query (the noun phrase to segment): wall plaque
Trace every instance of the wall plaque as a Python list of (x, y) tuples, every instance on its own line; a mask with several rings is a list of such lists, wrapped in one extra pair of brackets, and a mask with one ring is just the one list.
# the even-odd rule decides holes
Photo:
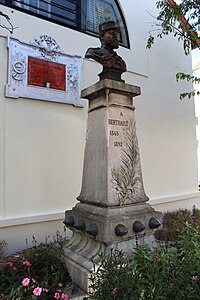
[(61, 64), (56, 63), (43, 60), (31, 57), (28, 57), (28, 85), (33, 85), (37, 86), (46, 87), (59, 90), (66, 90), (66, 66)]
[(70, 104), (75, 106), (84, 107), (80, 97), (81, 87), (81, 74), (82, 60), (81, 56), (65, 54), (60, 48), (54, 39), (47, 35), (43, 35), (29, 43), (22, 42), (15, 38), (11, 37), (8, 38), (9, 59), (8, 70), (8, 82), (6, 86), (6, 97), (17, 98), (21, 97), (26, 98)]

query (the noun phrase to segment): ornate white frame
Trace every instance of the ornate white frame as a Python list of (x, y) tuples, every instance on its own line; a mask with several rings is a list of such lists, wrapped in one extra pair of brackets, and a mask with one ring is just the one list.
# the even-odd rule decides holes
[[(6, 89), (5, 93), (6, 97), (15, 98), (27, 98), (39, 100), (70, 104), (80, 107), (83, 107), (83, 102), (80, 97), (81, 91), (81, 79), (82, 57), (78, 55), (73, 55), (65, 54), (60, 48), (56, 41), (51, 37), (47, 35), (42, 35), (37, 39), (28, 43), (23, 42), (13, 37), (8, 37), (8, 41), (7, 45), (8, 49), (8, 82), (6, 85)], [(28, 85), (28, 57), (32, 57), (65, 65), (66, 69), (66, 89), (65, 91), (53, 89), (47, 87), (43, 87)]]

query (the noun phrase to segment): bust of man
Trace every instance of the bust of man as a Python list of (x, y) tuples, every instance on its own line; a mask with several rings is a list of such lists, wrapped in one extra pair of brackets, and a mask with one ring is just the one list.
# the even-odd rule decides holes
[[(86, 58), (90, 58), (95, 60), (101, 64), (103, 65), (103, 69), (102, 73), (99, 74), (100, 78), (100, 79), (109, 78), (119, 80), (121, 80), (121, 74), (127, 70), (126, 68), (126, 64), (123, 59), (119, 56), (117, 54), (114, 50), (119, 48), (119, 43), (118, 38), (119, 34), (119, 30), (116, 26), (114, 21), (109, 21), (99, 25), (99, 38), (101, 42), (101, 47), (95, 48), (89, 48), (86, 53), (85, 56)], [(111, 76), (111, 78), (109, 74), (113, 74)]]

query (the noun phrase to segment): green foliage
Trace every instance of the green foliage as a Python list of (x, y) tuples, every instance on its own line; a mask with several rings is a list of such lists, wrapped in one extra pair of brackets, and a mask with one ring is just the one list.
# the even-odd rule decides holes
[(200, 231), (200, 210), (193, 207), (192, 211), (191, 211), (187, 209), (180, 209), (176, 211), (168, 212), (164, 213), (163, 223), (163, 227), (162, 229), (155, 232), (155, 237), (159, 240), (166, 240), (173, 241), (178, 240), (180, 236), (185, 223), (188, 222), (188, 223), (192, 223), (195, 228), (199, 231)]
[[(42, 291), (39, 297), (33, 294), (34, 289), (37, 289), (38, 285), (33, 283), (28, 286), (30, 287), (25, 287), (21, 285), (13, 288), (12, 289), (9, 295), (4, 298), (6, 300), (37, 300), (38, 298), (42, 300), (52, 299), (56, 299), (54, 298), (55, 292), (56, 291), (51, 288), (52, 287), (48, 288), (48, 292)], [(40, 283), (40, 285), (41, 289), (46, 288), (47, 284), (46, 286), (45, 281), (44, 283)]]
[[(149, 31), (149, 36), (146, 47), (150, 49), (154, 43), (155, 37), (160, 38), (170, 34), (182, 42), (183, 48), (186, 55), (190, 54), (190, 50), (196, 48), (200, 49), (200, 35), (199, 26), (200, 4), (199, 0), (185, 0), (179, 1), (179, 4), (172, 0), (165, 0), (161, 1), (157, 1), (156, 4), (158, 10), (158, 14), (153, 25), (153, 30)], [(185, 80), (189, 81), (193, 83), (200, 83), (200, 78), (187, 74), (182, 73), (178, 73), (176, 76), (177, 80)], [(186, 92), (180, 94), (180, 99), (183, 99), (187, 97), (190, 99), (192, 96), (199, 95), (200, 91), (192, 90), (194, 91)]]
[(130, 275), (129, 264), (128, 260), (124, 256), (122, 252), (116, 249), (112, 249), (110, 253), (101, 255), (101, 263), (97, 270), (94, 267), (94, 271), (91, 272), (91, 276), (90, 278), (91, 284), (90, 288), (94, 291), (87, 299), (97, 299), (101, 300), (106, 299), (119, 299), (115, 297), (115, 287), (117, 287), (117, 294), (120, 299), (127, 299), (123, 297), (128, 295), (128, 291), (127, 282), (129, 282)]
[[(0, 298), (7, 300), (32, 300), (37, 299), (37, 296), (33, 294), (35, 289), (40, 288), (40, 299), (54, 299), (55, 292), (64, 293), (66, 288), (71, 282), (70, 276), (62, 259), (62, 245), (61, 240), (56, 240), (51, 243), (44, 243), (38, 244), (35, 238), (33, 237), (34, 246), (32, 248), (28, 249), (22, 253), (17, 260), (6, 261), (0, 265)], [(29, 284), (23, 284), (23, 280), (27, 281)]]
[(158, 15), (156, 18), (156, 23), (152, 26), (156, 27), (150, 32), (150, 36), (147, 43), (147, 48), (151, 48), (154, 41), (154, 37), (152, 34), (152, 32), (156, 33), (156, 37), (161, 38), (166, 35), (172, 34), (179, 40), (177, 41), (182, 41), (184, 50), (186, 55), (189, 54), (191, 47), (193, 48), (200, 47), (199, 26), (199, 19), (200, 9), (199, 0), (182, 0), (179, 5), (173, 1), (168, 1), (162, 0), (164, 1), (157, 1), (156, 4), (157, 8), (159, 11)]
[(70, 278), (67, 270), (64, 264), (61, 260), (62, 254), (62, 245), (56, 242), (52, 243), (43, 243), (38, 245), (34, 237), (33, 238), (35, 245), (31, 250), (27, 252), (26, 259), (31, 262), (31, 269), (35, 277), (43, 279), (48, 285), (54, 288), (58, 288), (58, 283), (70, 282)]
[(182, 230), (182, 234), (176, 244), (176, 251), (169, 250), (162, 244), (153, 252), (146, 246), (140, 246), (135, 249), (135, 253), (131, 262), (127, 260), (120, 251), (113, 250), (110, 254), (105, 254), (102, 258), (101, 263), (96, 272), (91, 274), (91, 293), (84, 299), (93, 300), (108, 300), (113, 299), (117, 300), (121, 299), (132, 300), (181, 300), (185, 299), (190, 300), (197, 300), (200, 294), (200, 237), (198, 231), (190, 224), (186, 223)]
[[(183, 73), (179, 72), (181, 73), (177, 73), (176, 76), (177, 81), (181, 80), (185, 80), (190, 81), (195, 84), (200, 84), (200, 78), (197, 77), (193, 75)], [(195, 90), (191, 92), (187, 92), (180, 94), (180, 98), (181, 100), (185, 98), (186, 97), (190, 98), (189, 99), (193, 96), (198, 95), (196, 96), (200, 95), (200, 91), (199, 90)]]

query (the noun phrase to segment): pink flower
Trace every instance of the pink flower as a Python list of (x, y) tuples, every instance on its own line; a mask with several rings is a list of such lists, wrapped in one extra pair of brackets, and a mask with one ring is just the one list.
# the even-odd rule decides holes
[(40, 296), (42, 292), (42, 288), (38, 287), (33, 290), (33, 294), (36, 296)]
[(50, 291), (46, 288), (43, 288), (43, 291), (47, 293)]
[(192, 277), (192, 281), (197, 281), (199, 279), (197, 275), (193, 276)]
[(63, 294), (61, 296), (63, 300), (68, 300), (69, 298), (68, 294), (61, 293)]
[(5, 264), (10, 266), (11, 268), (13, 265), (13, 263), (11, 262), (6, 262)]
[(156, 261), (160, 261), (160, 257), (156, 255), (155, 257)]
[(15, 271), (18, 269), (15, 267), (13, 267), (12, 270)]
[(28, 278), (24, 278), (22, 281), (22, 285), (24, 286), (28, 286), (30, 282), (30, 279)]
[(116, 287), (112, 289), (112, 293), (114, 296), (117, 292), (117, 288)]
[(32, 278), (32, 282), (35, 283), (37, 283), (36, 279)]
[(60, 293), (55, 293), (54, 298), (56, 299), (60, 299)]
[(26, 260), (26, 261), (23, 262), (23, 265), (30, 266), (31, 266), (30, 262)]

